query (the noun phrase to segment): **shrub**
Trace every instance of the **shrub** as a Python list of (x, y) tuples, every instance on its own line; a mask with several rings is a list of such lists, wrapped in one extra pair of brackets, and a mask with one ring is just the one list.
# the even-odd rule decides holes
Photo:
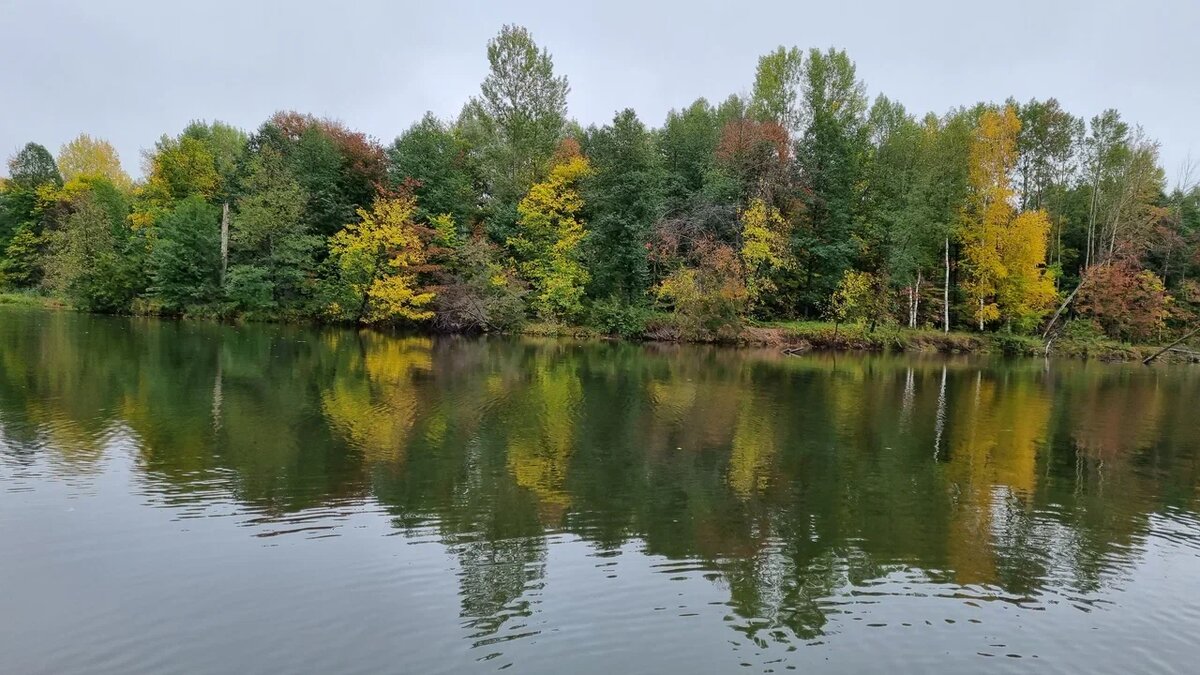
[(638, 337), (644, 333), (649, 312), (645, 307), (627, 303), (614, 296), (607, 299), (595, 301), (592, 305), (590, 313), (590, 324), (604, 333), (610, 335), (615, 335), (626, 338)]

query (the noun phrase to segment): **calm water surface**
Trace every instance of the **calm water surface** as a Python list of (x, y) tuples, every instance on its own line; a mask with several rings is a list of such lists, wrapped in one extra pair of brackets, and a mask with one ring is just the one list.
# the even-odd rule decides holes
[(223, 327), (0, 308), (0, 673), (371, 673), (508, 672), (535, 673), (907, 672), (1193, 672), (1200, 657), (1200, 369), (931, 357), (780, 356), (770, 352), (498, 339), (429, 339), (272, 326)]

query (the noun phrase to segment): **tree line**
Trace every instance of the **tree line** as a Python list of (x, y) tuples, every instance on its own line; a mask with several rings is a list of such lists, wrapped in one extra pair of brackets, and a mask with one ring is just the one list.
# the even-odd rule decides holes
[(872, 101), (845, 51), (781, 47), (760, 57), (750, 92), (713, 104), (703, 98), (670, 113), (660, 127), (649, 127), (629, 108), (607, 124), (582, 127), (567, 114), (568, 81), (524, 28), (506, 25), (486, 47), (491, 71), (454, 121), (427, 114), (387, 146), (336, 121), (293, 112), (278, 112), (251, 134), (221, 122), (193, 122), (177, 135), (165, 135), (144, 155), (144, 180), (130, 180), (110, 143), (83, 134), (53, 154), (31, 142), (9, 159), (9, 178), (0, 183), (0, 286), (49, 292), (91, 311), (425, 326), (444, 331), (505, 330), (531, 320), (591, 325), (607, 332), (705, 338), (732, 336), (747, 322), (813, 319), (933, 328), (1028, 332), (1059, 327), (1131, 341), (1157, 339), (1193, 323), (1200, 306), (1200, 188), (1186, 180), (1169, 190), (1155, 142), (1110, 109), (1086, 121), (1064, 110), (1055, 99), (982, 103), (918, 117), (882, 94)]

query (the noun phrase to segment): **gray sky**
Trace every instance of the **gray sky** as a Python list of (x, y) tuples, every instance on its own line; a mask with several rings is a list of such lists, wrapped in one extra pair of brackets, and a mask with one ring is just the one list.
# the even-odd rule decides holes
[(520, 2), (255, 0), (144, 1), (124, 0), (0, 0), (0, 153), (6, 158), (31, 139), (54, 151), (81, 131), (112, 141), (132, 175), (140, 175), (140, 152), (164, 133), (177, 134), (191, 119), (222, 120), (252, 131), (275, 110), (290, 109), (333, 117), (388, 142), (429, 109), (441, 116), (454, 116), (486, 74), (485, 42), (506, 22), (526, 25), (571, 81), (570, 114), (585, 124), (607, 121), (618, 108), (633, 107), (649, 124), (660, 125), (667, 111), (703, 95), (714, 101), (749, 90), (757, 57), (778, 45), (847, 48), (872, 96), (882, 92), (920, 114), (978, 101), (1057, 97), (1070, 112), (1088, 117), (1112, 106), (1161, 142), (1163, 163), (1170, 177), (1189, 156), (1200, 158), (1200, 51), (1200, 3), (1194, 0), (1086, 1), (927, 2), (689, 1)]

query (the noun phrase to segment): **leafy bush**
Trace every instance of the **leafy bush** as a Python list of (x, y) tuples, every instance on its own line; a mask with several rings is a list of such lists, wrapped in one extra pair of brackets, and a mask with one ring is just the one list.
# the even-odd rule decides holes
[(741, 329), (741, 318), (747, 306), (748, 295), (742, 276), (737, 254), (729, 246), (721, 244), (704, 244), (696, 267), (685, 267), (674, 270), (660, 285), (657, 292), (659, 300), (673, 308), (676, 321), (684, 336), (693, 339), (733, 339)]
[(649, 312), (646, 308), (636, 305), (627, 303), (614, 296), (604, 300), (598, 300), (593, 303), (590, 314), (590, 324), (606, 334), (629, 338), (640, 336), (644, 333)]
[(1106, 339), (1102, 329), (1093, 320), (1081, 319), (1076, 319), (1068, 322), (1063, 326), (1062, 339), (1078, 342), (1098, 343)]
[(1001, 353), (1007, 356), (1026, 356), (1037, 355), (1042, 345), (1037, 338), (1009, 333), (997, 333), (991, 336), (992, 345)]
[(453, 274), (452, 281), (441, 288), (434, 299), (435, 312), (434, 325), (438, 330), (450, 332), (506, 330), (525, 321), (525, 297), (528, 291), (517, 281), (515, 273), (501, 262), (499, 251), (482, 237), (471, 237), (451, 253), (450, 267)]

